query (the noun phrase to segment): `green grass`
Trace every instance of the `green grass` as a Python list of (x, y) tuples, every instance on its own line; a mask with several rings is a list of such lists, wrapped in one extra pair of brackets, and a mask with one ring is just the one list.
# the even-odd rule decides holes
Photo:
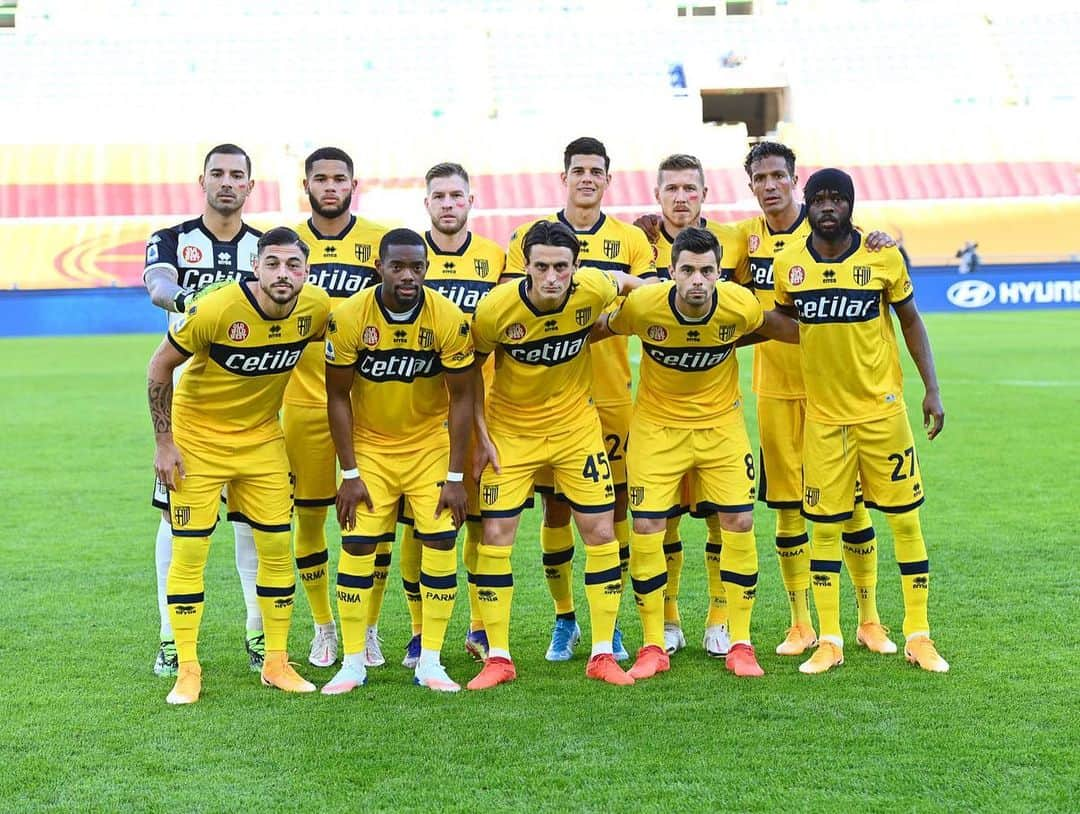
[[(158, 339), (145, 336), (0, 341), (0, 427), (6, 468), (0, 481), (0, 692), (0, 808), (11, 810), (462, 810), (478, 808), (549, 810), (1074, 810), (1078, 809), (1077, 550), (1072, 518), (1077, 492), (1080, 312), (932, 316), (928, 318), (948, 417), (940, 440), (918, 444), (929, 498), (922, 517), (934, 573), (931, 615), (939, 648), (953, 666), (949, 675), (924, 674), (896, 657), (872, 656), (853, 645), (854, 601), (845, 587), (846, 665), (826, 675), (808, 678), (771, 652), (788, 621), (766, 511), (756, 515), (761, 574), (753, 628), (766, 678), (737, 681), (699, 649), (705, 602), (701, 522), (684, 521), (687, 561), (681, 605), (691, 647), (674, 658), (672, 672), (624, 691), (585, 680), (583, 656), (560, 666), (543, 662), (551, 615), (539, 563), (536, 515), (526, 515), (515, 554), (514, 646), (520, 679), (496, 691), (447, 697), (419, 690), (397, 662), (409, 632), (395, 564), (381, 625), (389, 661), (363, 690), (342, 698), (290, 697), (262, 688), (241, 657), (243, 615), (227, 523), (217, 533), (207, 574), (208, 603), (201, 640), (204, 698), (192, 708), (168, 708), (163, 699), (172, 683), (151, 675), (157, 628), (153, 560), (156, 514), (148, 507), (153, 442), (145, 403), (144, 366)], [(887, 524), (874, 514), (881, 545), (880, 605), (885, 623), (900, 629), (900, 591)], [(465, 681), (475, 669), (460, 648), (468, 607), (459, 601), (444, 658), (451, 675)], [(310, 636), (309, 614), (300, 599), (290, 645), (301, 662)], [(624, 599), (623, 624), (633, 646), (641, 633), (631, 600)], [(908, 404), (917, 408), (922, 391), (909, 364)], [(321, 684), (333, 673), (303, 665), (301, 672)]]

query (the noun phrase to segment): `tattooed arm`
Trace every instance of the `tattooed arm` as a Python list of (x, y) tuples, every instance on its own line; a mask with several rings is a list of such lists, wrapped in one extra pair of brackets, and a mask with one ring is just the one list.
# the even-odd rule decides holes
[(157, 477), (171, 490), (178, 486), (177, 476), (182, 479), (185, 474), (180, 454), (173, 440), (172, 423), (173, 374), (175, 369), (184, 362), (185, 358), (166, 338), (157, 349), (151, 359), (148, 370), (148, 397), (150, 412), (154, 429), (156, 446), (154, 464)]

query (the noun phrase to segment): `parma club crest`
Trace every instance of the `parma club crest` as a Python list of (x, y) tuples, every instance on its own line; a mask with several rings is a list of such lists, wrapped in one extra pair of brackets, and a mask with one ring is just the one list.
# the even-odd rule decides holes
[(812, 507), (817, 505), (820, 499), (820, 492), (819, 488), (813, 487), (806, 487), (804, 494), (804, 501), (806, 505)]
[(354, 252), (356, 259), (362, 263), (366, 263), (369, 262), (372, 254), (372, 246), (369, 244), (356, 244), (354, 247)]
[(489, 274), (489, 262), (485, 259), (476, 259), (474, 262), (474, 269), (476, 276), (484, 280)]
[(418, 335), (419, 344), (421, 348), (426, 349), (433, 347), (434, 343), (434, 334), (432, 330), (425, 328), (420, 328)]
[(871, 266), (864, 266), (858, 265), (853, 267), (853, 271), (852, 272), (854, 281), (860, 286), (864, 286), (868, 284), (871, 278)]
[(736, 326), (734, 325), (722, 325), (718, 327), (719, 340), (724, 343), (730, 342), (734, 335)]
[(630, 486), (628, 489), (628, 497), (631, 505), (638, 506), (644, 501), (644, 487), (640, 486)]
[(186, 506), (174, 506), (172, 509), (172, 513), (173, 525), (179, 527), (186, 526), (190, 521), (190, 507)]
[(484, 504), (490, 506), (496, 503), (498, 499), (499, 489), (498, 485), (486, 485), (482, 487), (482, 492), (481, 497)]
[(300, 337), (304, 336), (309, 333), (311, 328), (312, 318), (310, 315), (305, 315), (297, 317), (297, 332)]
[(618, 257), (621, 247), (621, 241), (617, 240), (609, 240), (605, 239), (603, 242), (603, 252), (606, 257), (613, 260)]
[(580, 308), (575, 311), (575, 323), (583, 327), (590, 324), (592, 322), (593, 308), (590, 306), (584, 308)]

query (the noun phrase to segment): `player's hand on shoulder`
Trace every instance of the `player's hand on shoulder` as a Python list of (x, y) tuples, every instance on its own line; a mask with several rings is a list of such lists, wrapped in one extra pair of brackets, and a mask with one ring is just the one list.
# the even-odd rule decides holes
[(870, 251), (875, 252), (885, 248), (896, 246), (897, 242), (888, 233), (876, 230), (866, 234), (865, 241), (866, 248)]
[(640, 215), (632, 224), (643, 231), (650, 244), (656, 244), (660, 237), (660, 229), (661, 217), (653, 213)]

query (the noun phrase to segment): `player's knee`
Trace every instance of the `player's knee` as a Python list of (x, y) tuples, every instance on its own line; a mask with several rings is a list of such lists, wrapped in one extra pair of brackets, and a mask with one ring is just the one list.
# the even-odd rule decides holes
[(501, 518), (485, 517), (482, 522), (483, 536), (483, 543), (490, 546), (503, 547), (513, 545), (518, 518)]
[(635, 516), (633, 520), (633, 529), (636, 534), (651, 534), (665, 531), (668, 521), (664, 518), (642, 517)]
[(721, 529), (725, 531), (741, 533), (753, 530), (753, 516), (752, 512), (739, 512), (737, 513), (718, 513), (719, 522)]
[(600, 545), (615, 541), (614, 523), (609, 513), (606, 517), (582, 519), (578, 517), (578, 528), (585, 545)]
[(913, 509), (909, 511), (897, 514), (887, 514), (886, 516), (894, 537), (903, 539), (915, 537), (921, 535), (921, 529), (918, 509)]
[(346, 553), (352, 556), (365, 556), (374, 554), (376, 548), (375, 544), (368, 543), (350, 542), (342, 541), (342, 550)]

